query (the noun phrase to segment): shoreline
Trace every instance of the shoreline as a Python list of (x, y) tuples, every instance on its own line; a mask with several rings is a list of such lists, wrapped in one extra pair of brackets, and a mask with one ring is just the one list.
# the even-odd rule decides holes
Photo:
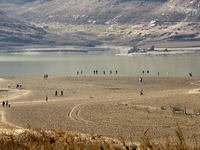
[(138, 52), (128, 53), (128, 49), (129, 51), (130, 47), (125, 47), (119, 46), (121, 47), (115, 46), (98, 46), (96, 47), (68, 47), (48, 48), (28, 48), (4, 50), (0, 50), (0, 53), (3, 54), (11, 54), (15, 53), (33, 54), (60, 54), (58, 53), (65, 54), (92, 54), (105, 53), (109, 53), (114, 54), (120, 56), (164, 56), (183, 55), (189, 55), (200, 54), (200, 47), (196, 47), (176, 48), (167, 48), (167, 51), (166, 48), (156, 48), (155, 50), (142, 52)]
[(77, 54), (81, 53), (83, 54), (100, 52), (116, 53), (120, 53), (126, 51), (126, 50), (131, 47), (114, 46), (105, 46), (87, 47), (75, 47), (71, 46), (73, 47), (66, 47), (48, 48), (20, 48), (4, 50), (0, 50), (0, 53), (6, 53), (4, 54), (13, 53), (35, 53), (33, 54), (42, 53), (70, 53)]
[(155, 50), (151, 50), (143, 52), (139, 52), (127, 53), (117, 54), (115, 55), (124, 56), (167, 56), (182, 55), (189, 55), (200, 54), (200, 47), (192, 47), (188, 48), (166, 48), (168, 49), (164, 48), (156, 48)]

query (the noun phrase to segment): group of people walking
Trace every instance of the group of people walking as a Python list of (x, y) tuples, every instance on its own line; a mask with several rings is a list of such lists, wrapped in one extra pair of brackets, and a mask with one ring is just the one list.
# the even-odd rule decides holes
[[(56, 89), (55, 94), (55, 96), (58, 96), (58, 93)], [(63, 96), (63, 91), (61, 91), (61, 95), (59, 96)]]
[(44, 77), (44, 79), (47, 79), (48, 78), (48, 74), (45, 74)]
[(17, 86), (16, 87), (17, 89), (22, 87), (22, 85), (23, 84), (19, 83), (15, 85)]
[(6, 104), (6, 107), (10, 107), (10, 103), (9, 105), (8, 100), (5, 101), (7, 102), (3, 101), (2, 104), (3, 108)]
[[(17, 83), (16, 86), (17, 90), (19, 88), (22, 88), (22, 84), (21, 83)], [(8, 84), (8, 88), (11, 88), (11, 84), (9, 82)]]
[[(96, 75), (94, 74), (98, 75), (98, 70), (95, 70), (93, 71), (94, 75)], [(109, 74), (112, 74), (112, 70), (109, 70)], [(103, 72), (104, 76), (106, 73), (105, 69)], [(116, 70), (115, 72), (117, 76), (118, 72), (118, 71)]]
[[(54, 96), (58, 96), (58, 93), (56, 89), (55, 94)], [(48, 101), (48, 95), (45, 96), (46, 101)], [(64, 93), (62, 90), (60, 96), (63, 96), (63, 92)]]
[[(150, 71), (148, 69), (147, 71), (147, 75), (149, 75)], [(145, 72), (145, 71), (143, 69), (142, 74), (143, 76)], [(157, 73), (158, 77), (160, 74), (159, 70)], [(167, 75), (169, 75), (169, 71), (167, 71)]]
[[(81, 75), (83, 74), (83, 71), (80, 71)], [(79, 71), (77, 71), (77, 75), (79, 75)]]
[[(99, 71), (98, 70), (94, 70), (93, 72), (94, 76), (95, 74), (98, 75), (99, 73)], [(109, 74), (112, 74), (112, 70), (109, 70)], [(105, 69), (103, 72), (104, 76), (106, 73)], [(116, 70), (115, 72), (117, 76), (118, 72), (118, 71)], [(83, 71), (80, 71), (81, 76), (83, 73)], [(79, 71), (78, 70), (76, 74), (79, 75)]]
[[(193, 76), (191, 71), (190, 73), (189, 71), (189, 76), (192, 77)], [(159, 70), (157, 73), (158, 77), (160, 74)], [(167, 71), (167, 76), (169, 76), (169, 71)], [(149, 70), (147, 70), (147, 74), (149, 75)], [(142, 72), (143, 76), (144, 74), (144, 69)]]

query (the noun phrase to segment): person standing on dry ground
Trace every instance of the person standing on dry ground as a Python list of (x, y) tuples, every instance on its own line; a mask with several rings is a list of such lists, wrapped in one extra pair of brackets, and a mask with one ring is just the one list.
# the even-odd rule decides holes
[(144, 74), (144, 69), (142, 72), (143, 76)]
[(55, 96), (57, 96), (57, 89), (55, 92)]
[(189, 76), (192, 77), (192, 72), (189, 72)]
[(59, 96), (63, 96), (63, 91), (61, 91), (61, 95)]
[(5, 101), (3, 101), (2, 104), (3, 108), (5, 104)]
[(140, 76), (139, 81), (141, 84), (142, 82), (142, 78)]
[(46, 97), (46, 101), (48, 101), (48, 96), (46, 95), (45, 99)]
[(169, 75), (169, 71), (168, 70), (167, 75)]
[(143, 90), (141, 90), (140, 93), (140, 95), (143, 95)]
[(8, 105), (8, 100), (6, 100), (6, 108)]

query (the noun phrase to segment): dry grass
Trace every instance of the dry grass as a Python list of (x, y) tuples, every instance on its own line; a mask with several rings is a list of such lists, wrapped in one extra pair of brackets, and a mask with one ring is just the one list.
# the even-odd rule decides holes
[(16, 134), (15, 130), (13, 129), (11, 133), (8, 133), (2, 132), (0, 136), (0, 149), (3, 150), (12, 150), (25, 149), (30, 150), (28, 149), (35, 150), (88, 150), (114, 150), (129, 149), (129, 147), (125, 146), (125, 142), (120, 140), (118, 140), (102, 137), (99, 135), (95, 135), (94, 133), (90, 133), (89, 135), (67, 131), (61, 129), (55, 130), (56, 129), (45, 130), (41, 128), (33, 128), (28, 124), (27, 126), (28, 130), (24, 130), (23, 132)]
[(28, 124), (27, 126), (28, 130), (24, 130), (23, 132), (16, 134), (14, 128), (10, 134), (1, 132), (0, 139), (0, 150), (16, 150), (20, 149), (25, 150), (25, 149), (38, 150), (77, 150), (134, 150), (138, 149), (143, 150), (200, 150), (200, 147), (197, 140), (195, 135), (192, 136), (196, 145), (193, 147), (189, 147), (185, 141), (185, 138), (181, 128), (177, 122), (177, 127), (175, 131), (176, 135), (176, 141), (171, 142), (168, 136), (166, 135), (166, 145), (157, 145), (150, 141), (150, 138), (146, 135), (148, 130), (148, 129), (144, 132), (138, 145), (132, 144), (134, 143), (128, 144), (120, 135), (121, 139), (120, 140), (112, 139), (103, 137), (99, 135), (94, 135), (94, 133), (88, 134), (90, 135), (61, 130), (63, 129), (54, 130), (56, 129), (45, 130), (38, 128), (33, 128)]
[(176, 135), (176, 141), (171, 142), (169, 138), (166, 134), (165, 137), (166, 137), (166, 141), (165, 145), (156, 145), (150, 141), (149, 137), (146, 134), (148, 130), (148, 128), (143, 134), (143, 136), (140, 141), (140, 149), (145, 150), (176, 150), (198, 150), (200, 149), (200, 145), (199, 147), (198, 142), (195, 135), (193, 135), (193, 138), (196, 145), (193, 147), (188, 146), (185, 140), (185, 138), (181, 128), (177, 122), (177, 127), (175, 131)]

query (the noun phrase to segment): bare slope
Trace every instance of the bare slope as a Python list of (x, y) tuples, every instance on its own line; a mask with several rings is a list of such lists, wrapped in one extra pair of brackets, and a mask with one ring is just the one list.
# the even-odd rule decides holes
[(36, 43), (40, 44), (43, 37), (46, 33), (42, 28), (40, 28), (33, 26), (27, 24), (27, 23), (8, 17), (2, 13), (0, 13), (0, 42), (1, 46), (8, 45), (22, 45), (27, 44)]

